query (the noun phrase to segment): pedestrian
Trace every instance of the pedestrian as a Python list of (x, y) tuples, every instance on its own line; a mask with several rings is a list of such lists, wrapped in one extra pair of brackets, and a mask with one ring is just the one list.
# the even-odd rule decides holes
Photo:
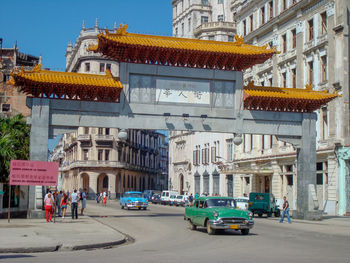
[(101, 202), (100, 201), (100, 193), (97, 193), (96, 195), (96, 199), (95, 197), (97, 203)]
[(191, 193), (188, 199), (189, 201), (189, 206), (193, 206), (193, 197), (192, 193)]
[(103, 205), (106, 206), (107, 200), (107, 194), (105, 190), (103, 193)]
[(82, 217), (84, 214), (84, 210), (86, 207), (86, 199), (88, 195), (87, 190), (85, 187), (84, 190), (81, 194), (81, 203), (82, 201), (81, 213)]
[(284, 200), (283, 207), (282, 215), (280, 221), (280, 223), (283, 223), (284, 219), (284, 216), (287, 215), (287, 219), (289, 224), (291, 224), (291, 221), (289, 213), (290, 208), (289, 207), (289, 203), (286, 198), (286, 196), (284, 196), (283, 199)]
[(71, 195), (71, 207), (72, 215), (72, 219), (74, 219), (74, 215), (77, 220), (78, 218), (78, 205), (79, 197), (77, 193), (77, 192), (76, 188), (73, 193)]
[(68, 195), (64, 193), (61, 201), (62, 217), (64, 220), (65, 216), (68, 203)]
[[(56, 214), (58, 211), (58, 215), (61, 216), (62, 216), (61, 203), (63, 195), (61, 190), (56, 196), (55, 203), (55, 210)], [(57, 207), (57, 212), (56, 210)]]
[(199, 198), (199, 194), (197, 192), (194, 197), (195, 200)]
[(45, 208), (46, 216), (46, 221), (49, 222), (49, 221), (52, 222), (52, 218), (54, 203), (52, 199), (51, 193), (48, 193), (47, 198), (44, 199)]

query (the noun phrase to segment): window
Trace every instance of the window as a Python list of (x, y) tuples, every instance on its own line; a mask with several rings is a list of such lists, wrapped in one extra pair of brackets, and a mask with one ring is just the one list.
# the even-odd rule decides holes
[(183, 24), (182, 22), (181, 27), (182, 32), (181, 32), (183, 36), (185, 32), (184, 27), (184, 22)]
[(188, 18), (188, 32), (192, 31), (191, 30), (191, 18)]
[(291, 186), (293, 185), (293, 174), (288, 174), (286, 175), (287, 179), (287, 184)]
[(327, 33), (327, 16), (326, 12), (325, 12), (321, 14), (321, 33), (322, 35), (326, 33)]
[(327, 166), (328, 166), (327, 162), (317, 162), (316, 167), (317, 174), (316, 175), (316, 184), (319, 185), (328, 184), (328, 170)]
[(208, 35), (208, 39), (214, 41), (215, 40), (215, 36), (214, 35), (210, 35), (209, 37)]
[(287, 86), (286, 77), (286, 72), (285, 72), (283, 73), (282, 74), (282, 87), (286, 87)]
[(83, 149), (83, 160), (88, 160), (88, 149)]
[(291, 70), (291, 76), (292, 84), (292, 88), (296, 88), (296, 69), (295, 68)]
[(250, 32), (254, 31), (253, 30), (253, 15), (251, 15), (250, 18)]
[(176, 26), (175, 31), (175, 36), (178, 36), (178, 28)]
[(89, 134), (89, 127), (84, 127), (84, 134)]
[(287, 1), (286, 0), (282, 0), (282, 11), (286, 10), (287, 8)]
[(102, 135), (103, 133), (103, 128), (98, 128), (98, 135)]
[(206, 23), (208, 23), (208, 16), (201, 16), (201, 24)]
[(106, 64), (106, 70), (111, 71), (111, 64)]
[(309, 62), (308, 63), (308, 80), (310, 85), (312, 85), (313, 81), (313, 61)]
[(105, 150), (105, 160), (108, 161), (109, 159), (109, 155), (110, 151), (109, 150)]
[(105, 128), (105, 135), (109, 135), (110, 133), (110, 128)]
[(261, 137), (261, 150), (263, 151), (265, 148), (265, 137), (263, 134)]
[(245, 36), (247, 32), (246, 27), (246, 20), (244, 20), (243, 23), (243, 36)]
[(90, 63), (85, 63), (85, 72), (90, 72)]
[(205, 6), (209, 5), (208, 0), (201, 0), (202, 5), (207, 5)]
[(234, 36), (228, 36), (228, 42), (234, 42)]
[(250, 134), (250, 151), (254, 150), (253, 149), (254, 143), (253, 139), (254, 141), (254, 135), (252, 134)]
[(269, 18), (272, 19), (273, 17), (273, 10), (274, 6), (273, 5), (273, 1), (270, 1), (269, 4)]
[(285, 53), (286, 53), (287, 49), (287, 38), (285, 33), (283, 36), (282, 34), (282, 52)]
[(321, 125), (321, 139), (324, 140), (328, 138), (328, 112), (327, 107), (325, 107), (320, 110), (321, 120), (322, 121)]
[(5, 103), (1, 105), (1, 111), (4, 112), (11, 112), (11, 104), (5, 104)]
[(103, 155), (103, 150), (98, 150), (98, 161), (102, 161)]
[(227, 141), (227, 161), (233, 161), (233, 140), (231, 139)]
[(206, 162), (205, 158), (206, 159), (205, 153), (205, 149), (202, 149), (202, 164), (205, 164)]
[(313, 29), (314, 31), (313, 20), (314, 19), (312, 19), (308, 21), (308, 29), (309, 39), (308, 39), (309, 41), (313, 40), (314, 36)]
[(261, 11), (261, 24), (262, 26), (265, 22), (265, 7), (266, 6), (262, 7), (260, 13)]
[(292, 36), (292, 47), (293, 49), (296, 48), (296, 29), (292, 29), (294, 30), (291, 30)]
[(104, 176), (103, 181), (103, 188), (108, 188), (108, 176), (106, 176), (108, 175)]
[(216, 163), (216, 148), (217, 147), (213, 146), (211, 148), (211, 161), (212, 163)]
[(322, 77), (322, 82), (328, 81), (327, 80), (327, 58), (326, 56), (322, 56), (321, 58), (322, 72), (321, 71)]
[(100, 72), (105, 72), (105, 63), (100, 63)]
[(224, 16), (222, 15), (218, 15), (218, 22), (223, 22), (224, 20)]

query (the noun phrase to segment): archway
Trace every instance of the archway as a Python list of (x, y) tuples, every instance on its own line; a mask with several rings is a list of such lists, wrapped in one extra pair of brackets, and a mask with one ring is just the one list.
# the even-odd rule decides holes
[(180, 174), (179, 177), (179, 194), (182, 195), (183, 195), (184, 183), (184, 178), (183, 174)]
[(101, 192), (105, 191), (108, 192), (108, 188), (109, 184), (108, 176), (105, 174), (101, 174), (98, 176), (97, 183), (97, 191), (101, 193)]

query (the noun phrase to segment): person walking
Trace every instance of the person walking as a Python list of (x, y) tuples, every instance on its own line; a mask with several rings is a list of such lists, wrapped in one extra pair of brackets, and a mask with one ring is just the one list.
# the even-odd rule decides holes
[(86, 200), (88, 193), (87, 195), (87, 190), (85, 187), (84, 190), (81, 194), (81, 200), (82, 204), (81, 211), (81, 215), (84, 216), (84, 210), (86, 207)]
[(103, 193), (103, 206), (106, 206), (107, 200), (107, 194), (105, 190)]
[(78, 205), (79, 197), (77, 193), (77, 192), (76, 188), (73, 193), (71, 195), (71, 205), (72, 215), (72, 219), (74, 219), (74, 215), (77, 220), (78, 218)]
[(95, 198), (97, 203), (101, 202), (100, 201), (100, 193), (97, 193)]
[(64, 220), (65, 216), (68, 203), (68, 195), (64, 193), (61, 201), (62, 217)]
[(189, 202), (189, 206), (192, 207), (193, 205), (193, 197), (192, 192), (188, 198)]
[(47, 198), (44, 199), (45, 208), (46, 216), (46, 221), (48, 222), (52, 222), (52, 218), (54, 203), (52, 199), (51, 193), (48, 193)]
[[(62, 196), (63, 198), (62, 191), (61, 191), (56, 195), (55, 202), (55, 212), (58, 213), (59, 216), (62, 216), (61, 206)], [(56, 210), (57, 207), (57, 212)]]
[(290, 208), (289, 207), (289, 203), (286, 198), (286, 196), (284, 196), (283, 199), (284, 200), (283, 207), (282, 215), (280, 221), (280, 223), (283, 223), (285, 215), (287, 215), (287, 219), (289, 224), (291, 224), (291, 221), (289, 213)]

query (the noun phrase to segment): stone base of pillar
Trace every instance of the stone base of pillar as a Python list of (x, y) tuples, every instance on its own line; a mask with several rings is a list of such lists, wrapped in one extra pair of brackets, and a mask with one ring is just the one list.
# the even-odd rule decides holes
[(322, 211), (320, 210), (311, 211), (301, 212), (296, 211), (298, 210), (293, 210), (293, 217), (294, 219), (298, 219), (314, 221), (321, 221), (322, 219)]
[(27, 217), (27, 218), (34, 219), (45, 219), (46, 216), (45, 211), (41, 210), (28, 210)]
[(111, 193), (110, 196), (111, 199), (116, 199), (116, 193)]

